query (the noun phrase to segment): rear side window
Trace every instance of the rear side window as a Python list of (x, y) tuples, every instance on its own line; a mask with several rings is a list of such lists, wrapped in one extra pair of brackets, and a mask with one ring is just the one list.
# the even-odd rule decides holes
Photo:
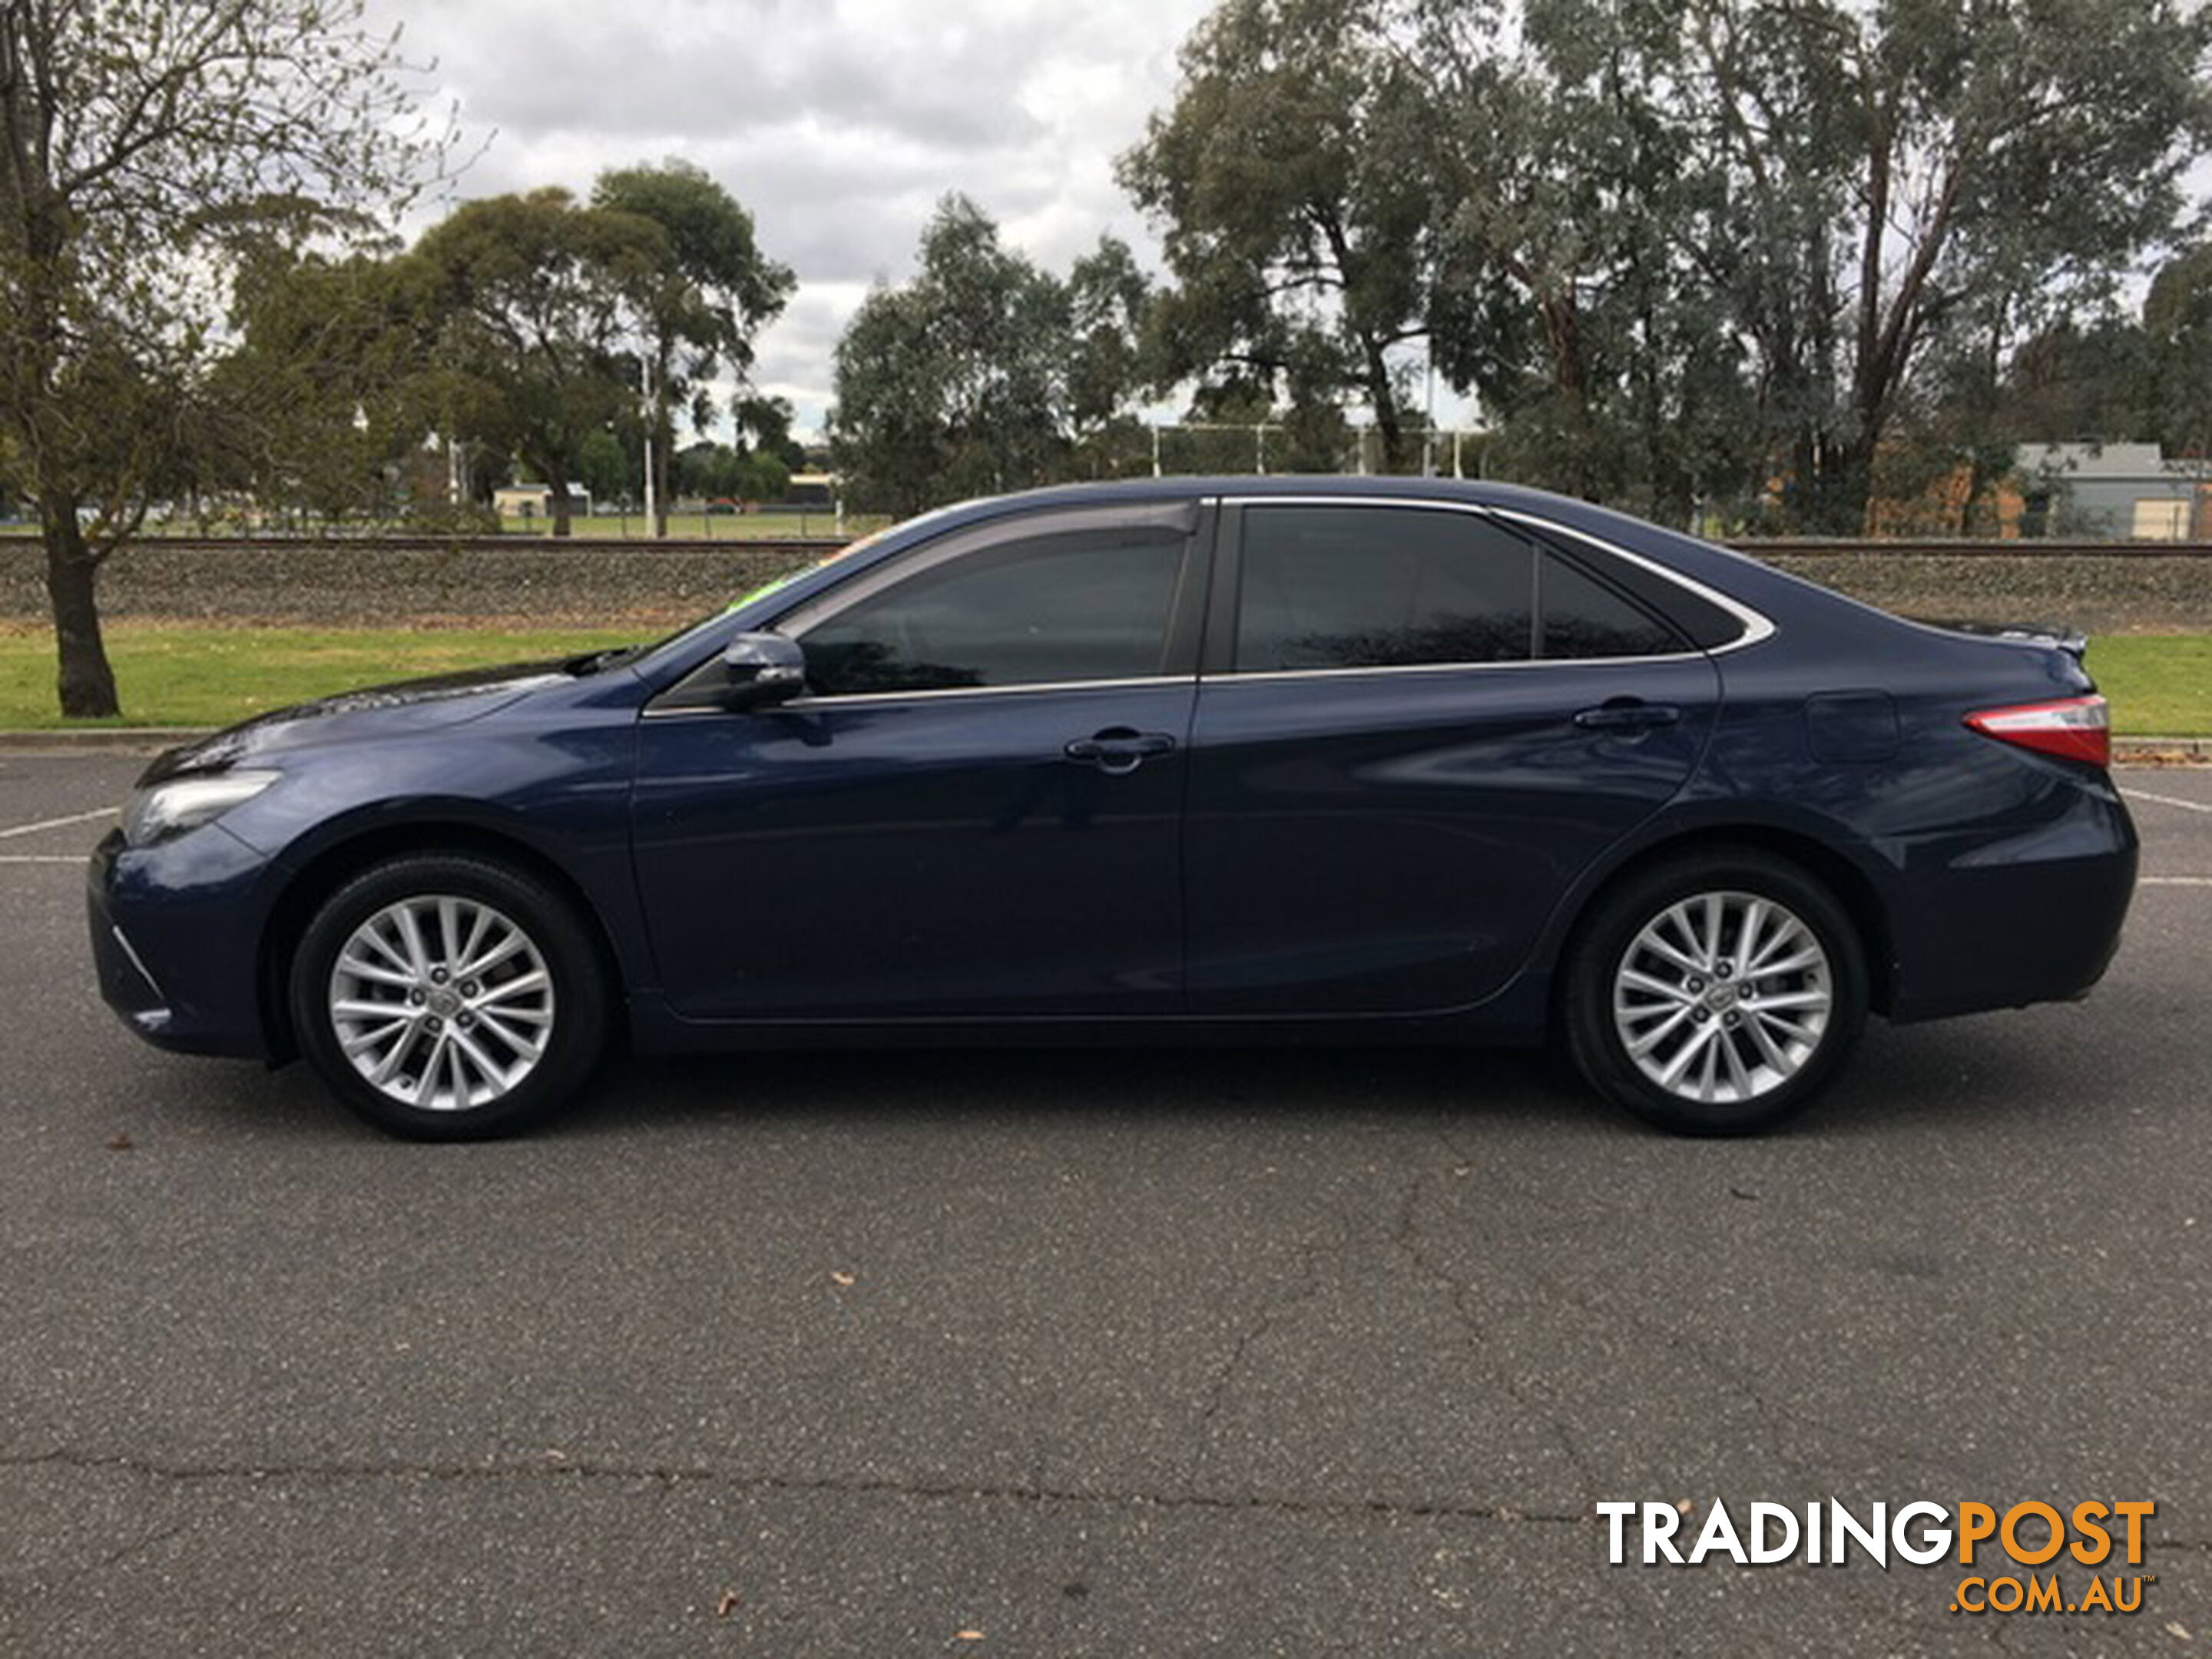
[(1244, 509), (1234, 669), (1244, 672), (1525, 660), (1532, 649), (1536, 550), (1532, 544), (1482, 518), (1449, 512), (1356, 507), (1249, 506)]
[(1062, 533), (1005, 543), (924, 570), (827, 618), (803, 635), (811, 690), (818, 695), (902, 692), (1146, 677), (1160, 672), (1165, 654), (1167, 625), (1187, 539), (1173, 531), (1133, 530)]
[(1678, 630), (1631, 595), (1571, 558), (1474, 514), (1391, 507), (1255, 505), (1244, 507), (1234, 670), (1251, 672), (1652, 656), (1682, 653), (1691, 646)]

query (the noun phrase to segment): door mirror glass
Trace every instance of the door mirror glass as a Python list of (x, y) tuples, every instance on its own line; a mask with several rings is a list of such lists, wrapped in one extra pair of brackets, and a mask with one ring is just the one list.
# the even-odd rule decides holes
[(805, 690), (805, 659), (797, 642), (774, 632), (750, 632), (737, 635), (722, 651), (721, 661), (726, 682), (722, 702), (732, 709), (762, 708), (785, 702)]

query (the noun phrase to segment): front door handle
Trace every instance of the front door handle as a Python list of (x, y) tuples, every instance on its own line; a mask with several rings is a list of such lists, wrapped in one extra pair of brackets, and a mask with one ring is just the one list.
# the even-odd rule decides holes
[(1108, 727), (1086, 738), (1071, 740), (1063, 750), (1067, 759), (1091, 765), (1110, 775), (1122, 775), (1135, 770), (1146, 758), (1171, 752), (1176, 747), (1175, 739), (1167, 733), (1141, 732), (1125, 727)]
[(1647, 730), (1679, 723), (1681, 711), (1675, 706), (1645, 702), (1638, 698), (1613, 698), (1599, 706), (1581, 710), (1573, 716), (1574, 724), (1582, 728), (1597, 730)]

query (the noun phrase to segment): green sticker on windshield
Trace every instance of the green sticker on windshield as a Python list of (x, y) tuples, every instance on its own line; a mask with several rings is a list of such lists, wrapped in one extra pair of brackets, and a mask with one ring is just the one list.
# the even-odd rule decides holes
[(737, 599), (726, 607), (726, 613), (736, 611), (772, 594), (789, 585), (806, 572), (802, 569), (787, 573), (758, 586)]

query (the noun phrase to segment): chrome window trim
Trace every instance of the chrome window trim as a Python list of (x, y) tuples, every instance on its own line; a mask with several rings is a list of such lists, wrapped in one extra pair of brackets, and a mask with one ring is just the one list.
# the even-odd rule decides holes
[(1273, 494), (1219, 496), (1218, 504), (1244, 508), (1274, 505), (1375, 507), (1454, 512), (1520, 525), (1577, 539), (1607, 556), (1626, 561), (1732, 615), (1744, 624), (1745, 632), (1736, 639), (1708, 650), (1693, 647), (1682, 652), (1630, 656), (1530, 658), (1488, 662), (1474, 661), (1214, 672), (1200, 675), (1208, 688), (1244, 681), (1264, 683), (1285, 679), (1662, 663), (1718, 656), (1765, 641), (1777, 632), (1776, 624), (1761, 612), (1666, 566), (1595, 535), (1537, 514), (1492, 504), (1408, 497)]
[(1220, 672), (1201, 676), (1208, 690), (1243, 683), (1264, 683), (1289, 679), (1359, 678), (1383, 675), (1427, 674), (1459, 674), (1483, 672), (1557, 668), (1568, 665), (1588, 667), (1678, 663), (1697, 660), (1713, 653), (1695, 651), (1654, 655), (1583, 658), (1520, 659), (1498, 661), (1463, 661)]
[(842, 708), (940, 700), (1180, 685), (1194, 686), (1198, 677), (1192, 673), (1034, 683), (1006, 685), (939, 688), (911, 690), (850, 693), (821, 696), (801, 696), (750, 710), (735, 710), (714, 705), (647, 707), (640, 718), (653, 720), (747, 713), (807, 712)]

